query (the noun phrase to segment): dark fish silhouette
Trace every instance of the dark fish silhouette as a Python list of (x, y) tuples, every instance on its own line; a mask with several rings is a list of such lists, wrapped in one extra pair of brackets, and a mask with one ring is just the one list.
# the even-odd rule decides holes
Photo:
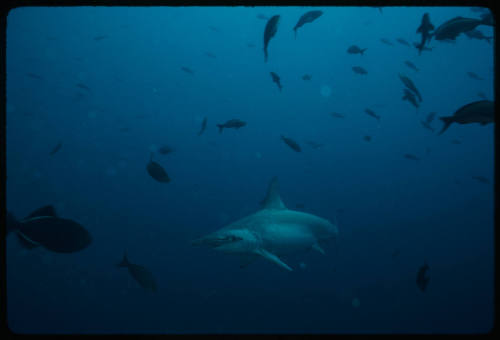
[(194, 71), (187, 67), (182, 66), (181, 69), (182, 70), (187, 73), (188, 73), (192, 75), (194, 75)]
[(477, 80), (484, 80), (484, 79), (476, 74), (477, 73), (472, 72), (468, 71), (470, 72), (467, 72), (467, 75), (471, 78)]
[(375, 112), (368, 108), (366, 108), (364, 112), (370, 116), (376, 119), (380, 122), (381, 117), (379, 115), (375, 114)]
[(491, 182), (488, 179), (482, 176), (472, 176), (473, 179), (480, 182), (485, 184), (489, 184)]
[(458, 35), (465, 32), (470, 31), (474, 29), (479, 25), (484, 24), (482, 20), (462, 17), (458, 16), (445, 22), (436, 29), (432, 35), (434, 39), (439, 41), (450, 40), (455, 40)]
[(19, 222), (11, 213), (7, 213), (6, 227), (7, 233), (11, 232), (15, 232), (23, 248), (30, 249), (41, 246), (50, 251), (58, 253), (73, 253), (84, 249), (90, 245), (92, 238), (89, 232), (82, 226), (73, 220), (60, 218), (56, 214), (55, 210), (52, 205), (47, 205), (36, 210)]
[(246, 125), (246, 122), (242, 121), (238, 119), (232, 119), (230, 120), (229, 120), (223, 124), (216, 124), (216, 125), (219, 129), (219, 133), (222, 133), (224, 128), (231, 128), (238, 129)]
[(415, 46), (419, 51), (419, 55), (425, 48), (425, 44), (429, 42), (431, 38), (431, 31), (434, 30), (434, 25), (430, 22), (430, 18), (428, 13), (425, 13), (422, 18), (421, 23), (417, 30), (417, 33), (420, 33), (422, 37), (421, 40), (420, 44), (416, 44)]
[(467, 31), (463, 33), (470, 39), (484, 40), (491, 44), (491, 40), (494, 38), (492, 36), (488, 37), (486, 36), (480, 31), (476, 29), (472, 29), (474, 30)]
[(397, 38), (396, 41), (403, 45), (410, 47), (410, 45), (405, 39), (401, 38)]
[(163, 155), (169, 154), (170, 153), (174, 151), (170, 146), (166, 145), (163, 146), (158, 149), (158, 152)]
[(276, 73), (272, 72), (270, 72), (271, 78), (272, 76), (272, 81), (277, 84), (278, 87), (281, 93), (282, 87), (282, 86), (280, 82), (280, 78)]
[(372, 140), (372, 137), (368, 135), (366, 135), (362, 138), (366, 141), (369, 142)]
[(488, 13), (489, 11), (490, 10), (486, 7), (472, 7), (469, 9), (473, 12), (478, 13)]
[(77, 83), (76, 86), (82, 89), (84, 89), (90, 92), (91, 90), (88, 86), (82, 83)]
[(418, 288), (424, 293), (426, 289), (429, 282), (430, 278), (426, 275), (429, 268), (428, 264), (425, 262), (423, 266), (420, 267), (417, 273), (416, 282)]
[(153, 154), (151, 151), (150, 160), (146, 167), (147, 171), (151, 177), (157, 181), (162, 183), (166, 183), (170, 182), (170, 179), (168, 175), (162, 166), (152, 160)]
[(202, 122), (200, 130), (198, 133), (198, 136), (201, 136), (205, 130), (206, 129), (207, 121), (207, 117), (205, 117)]
[(494, 27), (495, 25), (491, 11), (486, 12), (488, 13), (484, 13), (480, 15), (481, 19), (483, 25), (486, 25)]
[(367, 74), (367, 71), (363, 68), (359, 66), (355, 66), (353, 67), (352, 68), (352, 69), (355, 73), (360, 74)]
[(247, 46), (251, 48), (255, 47), (255, 44), (251, 43), (247, 43)]
[(26, 73), (27, 76), (34, 79), (43, 80), (43, 76), (42, 78), (40, 75), (33, 73)]
[(402, 156), (405, 158), (410, 160), (419, 161), (420, 159), (420, 158), (413, 154), (406, 153)]
[(413, 44), (419, 51), (419, 56), (422, 50), (423, 51), (432, 51), (433, 47), (427, 47), (425, 46), (421, 47), (421, 45), (419, 43), (415, 42)]
[(307, 81), (312, 79), (312, 76), (308, 74), (304, 74), (302, 77), (302, 79)]
[(385, 44), (390, 46), (394, 46), (394, 44), (387, 39), (385, 38), (381, 38), (380, 41)]
[(50, 153), (51, 156), (55, 154), (61, 149), (62, 145), (62, 141), (59, 141), (56, 145), (52, 150)]
[(485, 125), (494, 122), (494, 102), (487, 100), (482, 100), (480, 101), (476, 101), (463, 106), (456, 111), (452, 116), (440, 117), (444, 124), (442, 129), (439, 134), (440, 135), (446, 131), (452, 123), (464, 124), (479, 123), (482, 125)]
[(280, 15), (275, 15), (269, 19), (266, 25), (264, 32), (264, 50), (265, 62), (267, 62), (268, 56), (268, 45), (270, 41), (275, 35), (277, 31)]
[(99, 41), (104, 39), (107, 38), (107, 35), (98, 35), (100, 36), (96, 36), (93, 38), (95, 41)]
[(417, 72), (419, 72), (419, 69), (410, 61), (406, 60), (405, 63), (405, 65), (414, 70)]
[(353, 45), (348, 48), (347, 53), (352, 54), (359, 54), (363, 55), (367, 48), (362, 49), (360, 48), (356, 45)]
[(292, 149), (297, 152), (301, 152), (301, 149), (299, 145), (293, 139), (285, 137), (286, 136), (281, 135), (281, 139)]
[(405, 86), (416, 94), (420, 102), (422, 102), (422, 98), (419, 91), (418, 90), (411, 79), (410, 79), (406, 76), (400, 73), (399, 72), (399, 77)]
[(121, 262), (117, 264), (117, 267), (122, 268), (124, 267), (128, 269), (129, 273), (139, 284), (143, 288), (150, 291), (155, 292), (157, 291), (157, 286), (156, 281), (152, 273), (148, 269), (143, 266), (131, 263), (128, 259), (125, 251), (123, 258)]
[(296, 38), (297, 33), (297, 29), (303, 26), (304, 24), (313, 22), (323, 14), (323, 12), (319, 10), (315, 10), (307, 12), (300, 17), (297, 23), (293, 29), (294, 30), (295, 38)]
[(342, 118), (342, 119), (346, 117), (342, 114), (334, 112), (331, 112), (330, 115), (334, 118)]
[(425, 120), (426, 121), (421, 121), (421, 123), (424, 127), (432, 132), (433, 132), (436, 130), (430, 126), (431, 122), (433, 121), (436, 114), (436, 112), (430, 112), (427, 116)]
[(405, 88), (403, 98), (402, 96), (403, 101), (407, 101), (409, 102), (418, 109), (419, 105), (414, 94), (409, 90)]

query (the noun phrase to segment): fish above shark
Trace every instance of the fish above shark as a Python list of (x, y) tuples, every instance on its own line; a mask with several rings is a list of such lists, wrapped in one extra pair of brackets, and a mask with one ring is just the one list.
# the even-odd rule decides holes
[(241, 256), (241, 269), (261, 257), (289, 271), (293, 270), (279, 256), (313, 249), (323, 254), (325, 253), (320, 244), (336, 239), (338, 235), (338, 226), (323, 218), (310, 214), (288, 209), (282, 201), (279, 192), (277, 177), (273, 177), (269, 184), (267, 194), (261, 204), (263, 208), (203, 237), (196, 239), (191, 242), (193, 246), (206, 246), (222, 252), (236, 254)]

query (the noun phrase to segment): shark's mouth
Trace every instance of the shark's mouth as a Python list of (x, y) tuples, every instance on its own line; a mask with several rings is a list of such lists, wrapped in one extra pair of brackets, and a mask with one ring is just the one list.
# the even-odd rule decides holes
[(229, 235), (225, 236), (208, 236), (193, 240), (191, 243), (194, 246), (208, 246), (214, 248), (216, 248), (225, 245), (243, 240), (243, 238), (241, 237), (236, 236), (232, 235)]

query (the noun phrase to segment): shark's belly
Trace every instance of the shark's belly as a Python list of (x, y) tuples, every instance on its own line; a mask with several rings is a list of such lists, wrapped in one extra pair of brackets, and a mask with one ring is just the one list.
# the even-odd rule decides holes
[(302, 251), (309, 249), (312, 245), (316, 243), (317, 241), (313, 234), (305, 228), (301, 226), (287, 225), (267, 225), (262, 231), (261, 237), (262, 247), (265, 249), (278, 255)]

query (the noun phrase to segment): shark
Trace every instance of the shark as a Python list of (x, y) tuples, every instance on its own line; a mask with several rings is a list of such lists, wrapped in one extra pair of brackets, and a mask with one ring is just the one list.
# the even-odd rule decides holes
[(261, 202), (261, 209), (205, 236), (192, 240), (191, 244), (195, 246), (208, 247), (226, 253), (239, 255), (241, 258), (240, 269), (245, 267), (259, 258), (263, 258), (291, 272), (292, 268), (283, 261), (279, 256), (310, 250), (314, 250), (325, 255), (322, 245), (332, 241), (336, 242), (338, 235), (338, 224), (336, 218), (333, 224), (326, 219), (307, 213), (288, 209), (284, 204), (280, 196), (278, 180), (276, 176), (270, 180), (266, 196)]

